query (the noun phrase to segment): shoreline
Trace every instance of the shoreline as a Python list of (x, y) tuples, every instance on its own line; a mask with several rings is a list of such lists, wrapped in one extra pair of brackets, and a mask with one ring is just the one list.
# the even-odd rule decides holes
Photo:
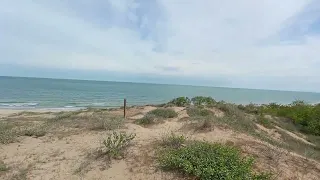
[(0, 118), (3, 117), (9, 116), (10, 115), (19, 113), (24, 112), (31, 112), (40, 113), (53, 112), (57, 112), (74, 111), (75, 111), (83, 109), (87, 109), (85, 108), (0, 108)]

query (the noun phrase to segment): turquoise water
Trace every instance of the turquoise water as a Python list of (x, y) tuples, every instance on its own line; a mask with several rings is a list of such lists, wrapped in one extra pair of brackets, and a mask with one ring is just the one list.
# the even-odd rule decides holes
[(223, 100), (229, 102), (245, 104), (252, 102), (260, 104), (273, 102), (282, 103), (289, 103), (295, 100), (304, 100), (310, 103), (320, 103), (320, 93), (296, 92), (261, 90), (238, 89), (228, 88), (203, 87), (172, 85), (144, 84), (140, 83), (105, 82), (99, 81), (68, 80), (52, 79), (28, 78), (4, 77), (0, 77), (0, 108), (50, 108), (95, 107), (114, 107), (121, 106), (125, 97), (129, 105), (134, 105), (157, 104), (167, 102), (175, 97), (184, 96), (192, 97), (195, 96), (210, 96), (217, 100)]

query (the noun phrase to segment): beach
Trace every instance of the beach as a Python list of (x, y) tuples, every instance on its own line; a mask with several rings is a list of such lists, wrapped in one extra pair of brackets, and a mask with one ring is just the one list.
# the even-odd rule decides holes
[[(233, 117), (238, 119), (237, 123), (233, 122), (228, 122), (223, 118), (228, 117), (229, 111), (218, 106), (199, 108), (191, 106), (180, 107), (168, 104), (161, 107), (157, 106), (143, 106), (127, 107), (126, 112), (126, 119), (123, 119), (123, 108), (105, 109), (93, 108), (70, 111), (65, 111), (45, 109), (39, 110), (0, 110), (1, 119), (0, 124), (5, 130), (0, 128), (0, 138), (2, 142), (0, 150), (0, 179), (120, 179), (186, 179), (186, 177), (174, 171), (165, 171), (159, 168), (157, 161), (159, 151), (168, 137), (184, 137), (190, 141), (204, 141), (210, 143), (218, 143), (226, 147), (230, 146), (240, 148), (242, 155), (255, 157), (253, 172), (271, 172), (276, 179), (318, 179), (320, 175), (320, 163), (318, 158), (304, 156), (304, 148), (311, 149), (320, 146), (314, 141), (306, 140), (307, 136), (298, 132), (290, 131), (280, 124), (275, 124), (271, 127), (254, 120), (255, 115), (245, 113), (237, 109)], [(106, 147), (102, 142), (108, 137), (112, 137), (113, 133), (119, 133), (128, 138), (132, 134), (132, 140), (118, 156), (113, 156), (103, 153)], [(281, 145), (287, 142), (289, 138), (294, 144), (288, 144), (290, 148), (285, 148)], [(277, 121), (277, 117), (265, 116), (271, 120)], [(296, 146), (298, 142), (300, 149), (290, 149)], [(227, 107), (232, 109), (236, 108), (228, 105)], [(215, 121), (220, 119), (225, 121)]]

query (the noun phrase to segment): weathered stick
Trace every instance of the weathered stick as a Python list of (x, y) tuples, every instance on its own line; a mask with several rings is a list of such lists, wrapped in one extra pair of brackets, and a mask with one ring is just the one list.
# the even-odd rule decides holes
[(126, 118), (126, 99), (124, 99), (124, 118)]

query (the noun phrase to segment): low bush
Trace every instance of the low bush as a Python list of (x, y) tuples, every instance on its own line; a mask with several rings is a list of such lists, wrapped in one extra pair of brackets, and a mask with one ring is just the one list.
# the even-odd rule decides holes
[(190, 117), (201, 116), (211, 116), (215, 114), (211, 111), (203, 108), (191, 107), (189, 108), (187, 108), (187, 113)]
[(149, 115), (153, 115), (160, 118), (173, 118), (178, 116), (178, 115), (173, 109), (165, 108), (159, 108), (154, 110), (153, 110), (147, 113)]
[(266, 114), (270, 114), (275, 116), (287, 118), (292, 120), (293, 123), (303, 132), (310, 134), (316, 135), (320, 136), (320, 106), (315, 105), (315, 106), (306, 103), (302, 101), (295, 101), (288, 105), (280, 105), (273, 103), (266, 105), (263, 109), (262, 107), (262, 112)]
[(5, 122), (0, 122), (0, 144), (6, 144), (11, 143), (16, 141), (16, 136), (17, 138), (18, 134), (13, 128), (13, 125), (9, 124)]
[(180, 148), (169, 148), (162, 150), (159, 154), (157, 159), (160, 167), (165, 170), (170, 170), (175, 171), (203, 180), (217, 180), (221, 179), (230, 180), (261, 180), (270, 179), (270, 175), (265, 173), (259, 174), (254, 173), (252, 169), (253, 163), (253, 158), (248, 158), (242, 157), (239, 150), (232, 147), (227, 146), (216, 143), (217, 144), (212, 144), (205, 142), (200, 142), (196, 141), (189, 144)]
[(110, 159), (111, 158), (122, 158), (124, 155), (124, 150), (129, 146), (131, 142), (135, 137), (137, 135), (133, 134), (127, 134), (124, 132), (114, 132), (106, 138), (103, 142), (103, 150), (104, 154), (108, 155)]
[(216, 102), (212, 97), (196, 96), (197, 97), (193, 97), (191, 100), (191, 102), (194, 103), (192, 104), (196, 106), (211, 107), (216, 104)]
[(179, 107), (183, 107), (188, 106), (191, 104), (191, 100), (187, 97), (180, 97), (176, 98), (172, 100), (167, 104), (177, 106)]
[(156, 116), (152, 114), (146, 114), (145, 116), (140, 119), (136, 120), (136, 123), (140, 125), (147, 125), (154, 124), (156, 120)]
[(47, 132), (45, 127), (43, 126), (37, 126), (35, 127), (27, 128), (21, 131), (21, 135), (25, 136), (40, 137), (45, 136)]

